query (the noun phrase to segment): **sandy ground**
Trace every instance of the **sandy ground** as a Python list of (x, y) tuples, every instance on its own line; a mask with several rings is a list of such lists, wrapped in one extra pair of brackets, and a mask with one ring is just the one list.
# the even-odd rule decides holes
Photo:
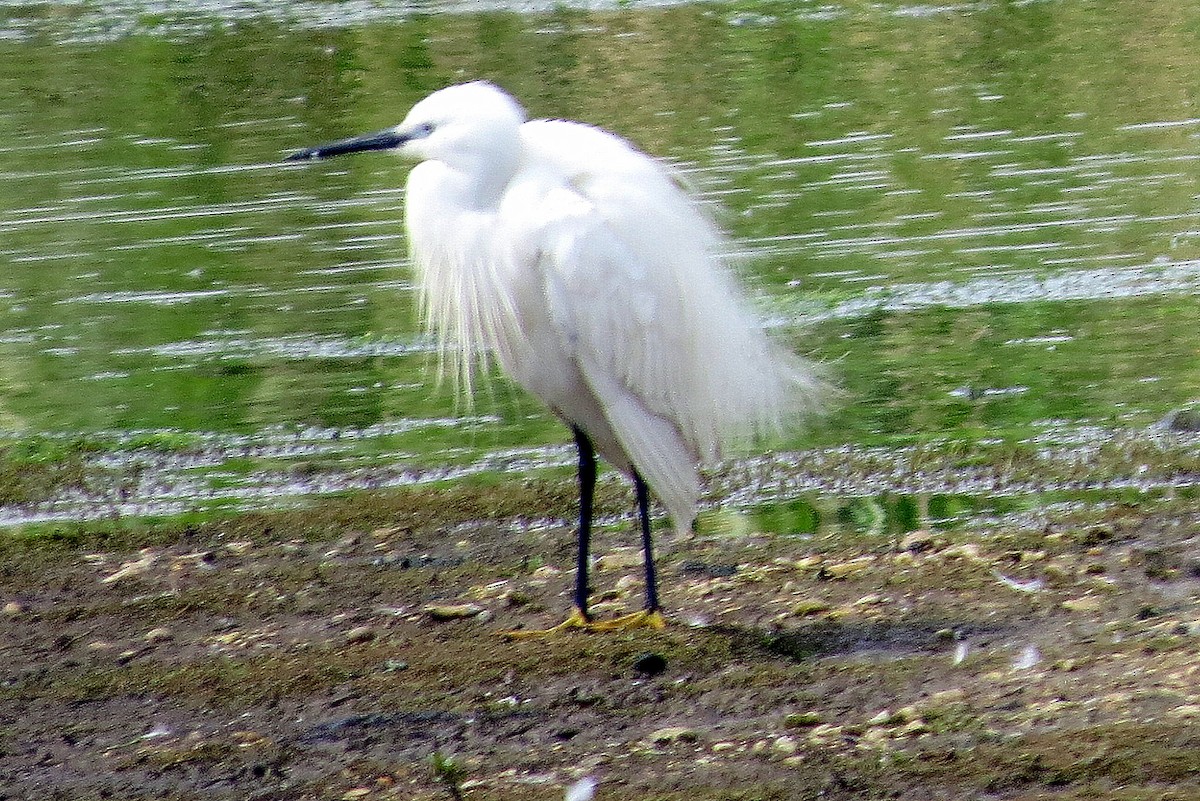
[[(1114, 508), (1037, 530), (924, 532), (882, 537), (794, 537), (732, 531), (661, 540), (659, 558), (668, 629), (509, 640), (504, 631), (552, 625), (566, 615), (572, 576), (572, 528), (529, 521), (570, 517), (571, 485), (534, 482), (340, 499), (300, 512), (253, 514), (192, 525), (115, 523), (9, 534), (0, 548), (0, 798), (73, 799), (556, 799), (578, 777), (595, 777), (598, 799), (1196, 799), (1200, 793), (1200, 502)], [(622, 524), (596, 537), (595, 610), (602, 618), (638, 608), (641, 597), (639, 555)], [(619, 512), (629, 499), (610, 487), (600, 509)]]

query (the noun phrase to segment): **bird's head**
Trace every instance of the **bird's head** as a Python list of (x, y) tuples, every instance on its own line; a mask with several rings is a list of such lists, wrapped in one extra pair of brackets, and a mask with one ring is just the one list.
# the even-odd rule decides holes
[(289, 156), (287, 160), (309, 160), (368, 150), (395, 150), (416, 159), (441, 161), (452, 167), (469, 170), (513, 154), (519, 140), (518, 128), (525, 120), (524, 110), (511, 96), (491, 83), (478, 81), (443, 88), (418, 102), (399, 125), (376, 133), (354, 137), (299, 151)]

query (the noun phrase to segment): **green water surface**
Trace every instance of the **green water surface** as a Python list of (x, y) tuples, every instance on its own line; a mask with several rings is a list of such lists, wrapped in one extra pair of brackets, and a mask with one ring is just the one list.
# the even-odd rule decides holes
[[(385, 153), (299, 166), (280, 163), (295, 148), (396, 123), (416, 99), (449, 82), (491, 78), (521, 98), (533, 116), (567, 117), (603, 125), (688, 171), (748, 253), (745, 281), (778, 335), (799, 351), (829, 364), (845, 395), (828, 417), (772, 446), (783, 453), (957, 443), (1037, 447), (1134, 436), (1200, 395), (1200, 108), (1200, 6), (1166, 1), (1110, 4), (1048, 1), (940, 6), (887, 3), (731, 3), (510, 12), (381, 3), (358, 18), (336, 3), (323, 18), (308, 4), (177, 4), (5, 5), (0, 38), (0, 429), (11, 443), (43, 438), (98, 442), (100, 451), (202, 444), (210, 450), (167, 495), (185, 507), (265, 466), (303, 463), (330, 472), (329, 491), (360, 470), (535, 469), (570, 461), (565, 430), (500, 376), (468, 407), (430, 379), (430, 358), (415, 315), (401, 219), (406, 164)], [(272, 500), (252, 492), (219, 497), (236, 504)], [(824, 492), (871, 495), (867, 485)], [(1194, 455), (1191, 440), (1170, 444)]]

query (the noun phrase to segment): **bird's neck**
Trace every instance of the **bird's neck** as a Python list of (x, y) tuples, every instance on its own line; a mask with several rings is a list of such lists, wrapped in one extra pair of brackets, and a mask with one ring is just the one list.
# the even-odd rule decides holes
[(473, 211), (489, 211), (497, 209), (518, 168), (517, 156), (494, 154), (474, 154), (458, 163), (448, 164), (444, 179), (443, 191), (453, 196), (460, 208)]

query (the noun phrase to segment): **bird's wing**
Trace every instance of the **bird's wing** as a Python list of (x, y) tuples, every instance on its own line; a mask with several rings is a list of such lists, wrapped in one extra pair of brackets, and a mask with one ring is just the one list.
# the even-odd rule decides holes
[(769, 342), (739, 294), (724, 257), (726, 241), (711, 220), (663, 166), (611, 134), (581, 124), (555, 121), (534, 121), (522, 126), (529, 163), (549, 164), (564, 181), (542, 196), (544, 225), (538, 237), (551, 312), (580, 357), (627, 387), (651, 410), (674, 423), (695, 455), (709, 460), (719, 455), (722, 445), (779, 424), (795, 379), (792, 363)]

